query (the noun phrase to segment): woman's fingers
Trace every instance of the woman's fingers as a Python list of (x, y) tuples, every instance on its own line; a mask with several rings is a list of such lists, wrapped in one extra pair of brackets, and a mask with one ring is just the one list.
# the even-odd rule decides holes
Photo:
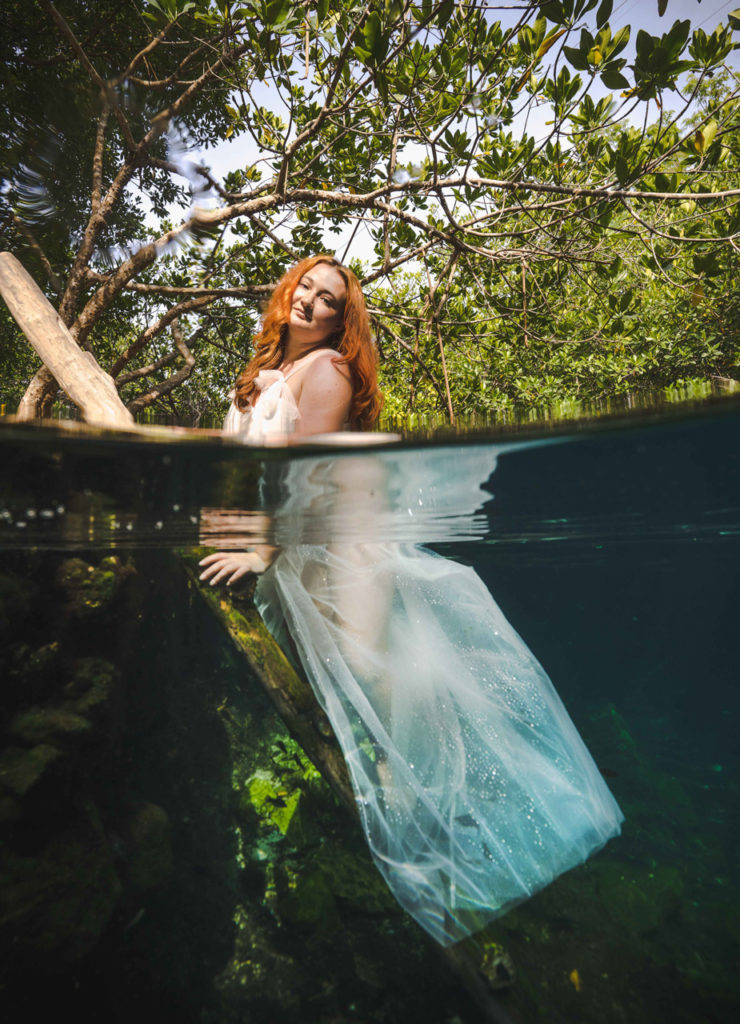
[(245, 575), (249, 573), (254, 571), (251, 567), (246, 565), (243, 565), (237, 569), (229, 579), (226, 584), (230, 585)]
[(226, 582), (229, 586), (249, 573), (264, 571), (265, 565), (263, 561), (252, 552), (220, 552), (205, 557), (199, 562), (199, 566), (206, 566), (199, 578), (204, 581), (209, 581), (212, 587), (227, 577)]
[(199, 566), (205, 566), (210, 565), (215, 562), (220, 561), (225, 557), (226, 557), (226, 553), (222, 552), (217, 552), (212, 554), (205, 557), (199, 561)]

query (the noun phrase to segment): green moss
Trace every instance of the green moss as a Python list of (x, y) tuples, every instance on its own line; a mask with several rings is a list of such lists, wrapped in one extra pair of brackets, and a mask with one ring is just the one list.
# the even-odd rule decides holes
[(14, 653), (14, 661), (16, 667), (23, 676), (38, 676), (47, 675), (56, 665), (59, 655), (59, 641), (53, 641), (34, 649), (22, 644)]
[(56, 573), (55, 583), (66, 593), (69, 613), (78, 618), (87, 618), (109, 605), (114, 597), (123, 574), (118, 559), (111, 557), (101, 561), (100, 565), (96, 567), (78, 558), (68, 559), (61, 563)]
[(622, 863), (604, 858), (595, 864), (593, 870), (599, 895), (611, 921), (625, 931), (636, 934), (644, 934), (659, 926), (668, 914), (679, 907), (683, 893), (683, 883), (679, 872), (676, 868), (668, 866), (657, 866), (652, 870), (640, 865)]
[(356, 910), (369, 913), (384, 912), (396, 909), (396, 903), (383, 879), (368, 856), (361, 856), (339, 844), (326, 844), (320, 848), (321, 865), (326, 879), (335, 897), (344, 901)]
[(322, 867), (311, 872), (302, 874), (295, 881), (294, 886), (288, 895), (279, 900), (276, 913), (287, 922), (311, 926), (321, 933), (331, 932), (340, 927), (341, 921), (337, 908), (331, 881)]
[(301, 795), (300, 791), (296, 789), (289, 791), (274, 777), (263, 771), (256, 774), (248, 780), (246, 788), (243, 794), (260, 817), (276, 827), (285, 835), (298, 806)]
[(64, 695), (68, 698), (66, 705), (80, 714), (94, 712), (109, 702), (113, 687), (114, 666), (108, 661), (100, 658), (90, 657), (77, 660), (74, 677), (64, 688)]

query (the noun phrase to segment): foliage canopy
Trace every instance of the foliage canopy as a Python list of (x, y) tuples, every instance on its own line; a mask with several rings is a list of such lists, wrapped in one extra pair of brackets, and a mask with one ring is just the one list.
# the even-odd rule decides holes
[[(41, 1), (36, 6), (13, 0), (3, 8), (3, 86), (10, 99), (0, 114), (4, 164), (0, 208), (5, 243), (33, 272), (78, 340), (113, 374), (130, 409), (161, 408), (193, 423), (217, 409), (244, 359), (263, 298), (288, 264), (315, 251), (346, 253), (368, 288), (390, 414), (445, 409), (450, 416), (717, 376), (732, 381), (738, 374), (737, 238), (740, 234), (738, 81), (732, 63), (740, 12), (710, 33), (679, 19), (656, 35), (632, 29), (612, 23), (612, 0), (523, 1), (501, 12), (482, 0), (396, 0), (295, 3), (284, 0)], [(57, 385), (43, 367), (27, 386), (34, 363), (5, 317), (2, 398), (28, 416), (49, 410)], [(220, 177), (188, 154), (227, 144), (238, 154), (237, 168)]]

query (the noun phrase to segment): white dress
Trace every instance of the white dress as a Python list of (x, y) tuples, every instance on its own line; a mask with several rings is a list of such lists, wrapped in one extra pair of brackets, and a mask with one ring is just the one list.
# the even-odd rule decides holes
[[(290, 656), (298, 659), (343, 748), (372, 857), (398, 900), (436, 940), (445, 945), (461, 940), (588, 857), (619, 832), (622, 814), (547, 676), (473, 570), (424, 549), (406, 539), (449, 536), (452, 523), (474, 532), (474, 510), (485, 499), (481, 488), (495, 467), (495, 452), (489, 445), (295, 458), (285, 472), (286, 499), (275, 520), (281, 554), (259, 581), (255, 597), (262, 618)], [(245, 440), (264, 444), (268, 420), (284, 430), (295, 406), (282, 374), (271, 370), (252, 413), (239, 422)], [(421, 519), (424, 525), (410, 530), (405, 524)], [(224, 428), (234, 430), (233, 413)], [(269, 398), (271, 415), (261, 405)]]

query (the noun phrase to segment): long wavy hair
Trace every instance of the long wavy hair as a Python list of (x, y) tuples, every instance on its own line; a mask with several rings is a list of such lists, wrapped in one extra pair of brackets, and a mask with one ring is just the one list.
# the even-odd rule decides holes
[(369, 319), (360, 283), (354, 273), (330, 256), (317, 255), (303, 260), (287, 271), (274, 290), (264, 313), (261, 328), (254, 338), (254, 355), (236, 381), (235, 404), (243, 411), (253, 402), (256, 390), (255, 379), (261, 370), (278, 368), (284, 358), (291, 304), (295, 289), (303, 276), (319, 263), (326, 263), (336, 268), (345, 282), (347, 291), (342, 326), (325, 340), (324, 346), (334, 349), (341, 357), (337, 362), (348, 364), (353, 392), (350, 414), (351, 425), (355, 427), (369, 427), (375, 422), (384, 402), (377, 383), (377, 354), (371, 334)]

